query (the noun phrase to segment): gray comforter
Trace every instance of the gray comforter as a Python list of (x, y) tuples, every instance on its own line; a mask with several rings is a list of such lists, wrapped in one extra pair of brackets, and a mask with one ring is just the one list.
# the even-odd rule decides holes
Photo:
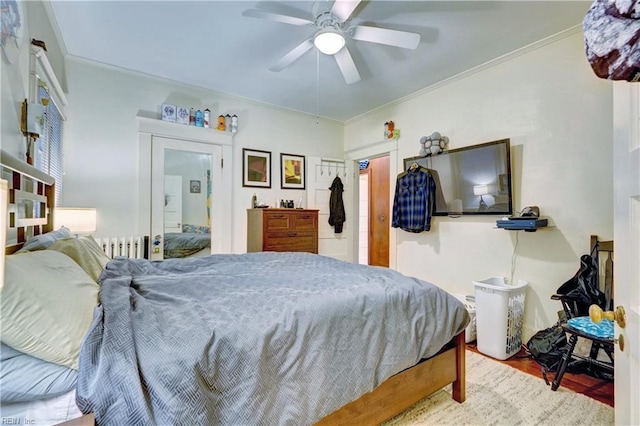
[(211, 234), (207, 233), (185, 233), (164, 233), (164, 258), (182, 258), (190, 256), (211, 245)]
[(386, 269), (352, 264), (317, 255), (302, 253), (253, 253), (241, 255), (215, 255), (201, 258), (173, 259), (157, 262), (119, 258), (108, 263), (101, 277), (100, 305), (81, 349), (77, 394), (79, 409), (95, 414), (98, 425), (285, 425), (309, 425), (372, 389), (392, 375), (417, 363), (422, 358), (432, 356), (468, 324), (468, 314), (460, 301), (434, 285)]

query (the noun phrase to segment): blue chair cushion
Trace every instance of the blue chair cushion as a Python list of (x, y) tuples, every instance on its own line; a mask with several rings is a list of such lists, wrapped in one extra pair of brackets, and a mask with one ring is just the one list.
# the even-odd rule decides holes
[(599, 323), (595, 323), (587, 316), (582, 317), (576, 317), (568, 320), (568, 326), (585, 334), (591, 335), (603, 339), (613, 339), (614, 335), (614, 326), (613, 321), (604, 319)]

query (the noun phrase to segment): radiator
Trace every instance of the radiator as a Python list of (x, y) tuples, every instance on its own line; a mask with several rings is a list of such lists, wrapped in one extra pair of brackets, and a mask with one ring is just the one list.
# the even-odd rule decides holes
[(103, 250), (111, 259), (119, 256), (136, 259), (148, 258), (148, 236), (129, 236), (127, 237), (95, 237), (96, 242), (101, 246)]

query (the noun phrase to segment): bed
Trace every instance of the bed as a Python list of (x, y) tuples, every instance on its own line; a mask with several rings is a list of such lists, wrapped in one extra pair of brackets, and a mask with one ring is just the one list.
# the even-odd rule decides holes
[(164, 233), (164, 259), (175, 258), (182, 258), (207, 255), (211, 254), (211, 233), (184, 232), (180, 233), (176, 232), (177, 233)]
[[(186, 424), (372, 424), (384, 421), (446, 385), (453, 383), (453, 398), (462, 403), (465, 398), (464, 365), (464, 330), (470, 318), (460, 301), (435, 286), (388, 269), (356, 265), (309, 253), (253, 253), (151, 262), (143, 259), (101, 259), (98, 252), (77, 259), (54, 248), (60, 243), (77, 245), (82, 252), (92, 245), (90, 238), (72, 240), (61, 230), (53, 230), (51, 214), (33, 220), (17, 220), (19, 207), (9, 206), (10, 240), (6, 260), (7, 279), (2, 289), (2, 343), (24, 355), (31, 361), (62, 368), (65, 377), (76, 370), (75, 387), (57, 388), (58, 395), (38, 394), (33, 399), (45, 400), (75, 391), (78, 408), (85, 414), (73, 424)], [(51, 186), (23, 163), (6, 162), (3, 154), (3, 177), (10, 177), (10, 199), (23, 198), (24, 180), (34, 182), (43, 212), (51, 205)], [(32, 341), (20, 342), (24, 330), (33, 330)], [(97, 281), (90, 273), (102, 269)], [(47, 247), (33, 250), (34, 241)]]

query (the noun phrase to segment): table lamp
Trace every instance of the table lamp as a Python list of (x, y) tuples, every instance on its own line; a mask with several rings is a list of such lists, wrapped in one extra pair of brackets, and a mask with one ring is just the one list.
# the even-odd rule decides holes
[(473, 188), (474, 195), (478, 196), (479, 194), (480, 198), (478, 210), (483, 211), (487, 210), (488, 207), (481, 196), (489, 194), (488, 193), (488, 186), (486, 185), (475, 185)]
[(84, 208), (58, 207), (54, 211), (54, 229), (58, 229), (62, 226), (69, 228), (71, 232), (76, 234), (93, 232), (96, 230), (97, 222), (97, 213), (95, 208)]

